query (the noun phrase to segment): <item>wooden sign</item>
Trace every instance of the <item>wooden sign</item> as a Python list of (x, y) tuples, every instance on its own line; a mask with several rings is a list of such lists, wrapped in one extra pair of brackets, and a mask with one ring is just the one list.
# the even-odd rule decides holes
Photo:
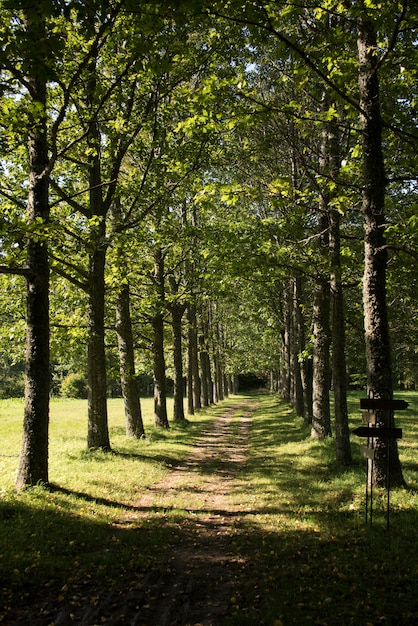
[(351, 431), (356, 435), (362, 437), (372, 437), (382, 439), (398, 439), (402, 438), (402, 428), (378, 427), (361, 426)]
[(369, 424), (375, 425), (377, 422), (376, 414), (372, 412), (363, 412), (362, 415), (363, 422)]
[(375, 450), (374, 448), (370, 448), (366, 446), (361, 446), (360, 449), (362, 456), (366, 458), (366, 459), (370, 459), (373, 460), (375, 456)]
[(386, 410), (402, 410), (406, 409), (410, 404), (404, 400), (400, 399), (388, 399), (380, 398), (376, 399), (372, 398), (360, 398), (360, 408), (364, 409), (379, 410), (377, 409)]

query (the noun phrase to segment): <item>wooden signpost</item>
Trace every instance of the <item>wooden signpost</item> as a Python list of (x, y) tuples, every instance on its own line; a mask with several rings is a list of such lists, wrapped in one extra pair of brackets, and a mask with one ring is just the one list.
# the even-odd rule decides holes
[[(388, 398), (364, 398), (360, 399), (360, 409), (367, 409), (362, 414), (363, 423), (368, 425), (358, 427), (352, 431), (356, 436), (368, 438), (368, 446), (361, 446), (361, 453), (366, 459), (366, 525), (370, 517), (370, 525), (372, 525), (373, 505), (373, 483), (370, 479), (370, 498), (369, 495), (369, 477), (373, 477), (373, 465), (376, 453), (375, 440), (380, 440), (386, 448), (387, 464), (387, 530), (389, 530), (390, 486), (390, 441), (394, 439), (398, 439), (402, 438), (402, 429), (394, 427), (393, 411), (398, 410), (403, 410), (408, 407), (408, 403), (404, 400)], [(377, 411), (384, 411), (389, 413), (389, 419), (382, 425), (379, 420)], [(370, 501), (370, 516), (369, 513), (369, 499)]]
[(409, 403), (401, 399), (369, 398), (361, 398), (360, 401), (360, 408), (364, 409), (381, 410), (389, 410), (393, 411), (406, 409), (409, 405)]
[(367, 426), (361, 426), (351, 431), (356, 435), (362, 437), (374, 438), (385, 439), (397, 439), (402, 438), (402, 428)]

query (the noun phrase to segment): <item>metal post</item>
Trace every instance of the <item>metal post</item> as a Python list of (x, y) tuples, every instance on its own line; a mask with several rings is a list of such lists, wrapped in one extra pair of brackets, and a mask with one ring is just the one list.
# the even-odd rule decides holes
[(390, 440), (387, 440), (386, 446), (387, 450), (387, 531), (389, 531), (389, 527), (390, 507)]
[[(371, 459), (370, 480), (370, 526), (372, 526), (373, 520), (373, 479), (374, 463), (374, 459)], [(368, 481), (369, 477), (367, 477)]]
[(369, 459), (366, 458), (366, 504), (365, 515), (366, 527), (368, 523), (368, 503), (369, 499), (368, 492), (368, 486), (369, 466)]

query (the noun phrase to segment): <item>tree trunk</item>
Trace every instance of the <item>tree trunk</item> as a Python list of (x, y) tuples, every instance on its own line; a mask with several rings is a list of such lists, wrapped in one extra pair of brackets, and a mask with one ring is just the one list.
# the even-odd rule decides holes
[[(95, 221), (91, 226), (90, 238), (92, 250), (89, 261), (88, 298), (88, 353), (87, 357), (88, 393), (88, 431), (87, 444), (88, 448), (110, 450), (108, 427), (107, 400), (107, 383), (105, 337), (105, 273), (106, 251), (106, 211), (103, 200), (102, 182), (100, 156), (101, 152), (101, 137), (97, 119), (93, 117), (89, 129), (87, 140), (89, 151), (89, 188), (90, 212)], [(96, 81), (95, 77), (96, 59), (94, 56), (90, 65), (90, 78), (87, 85), (86, 98), (91, 111), (93, 111), (96, 92)]]
[(161, 250), (157, 248), (154, 253), (155, 264), (154, 265), (154, 280), (157, 293), (156, 312), (152, 318), (153, 338), (153, 359), (154, 381), (154, 421), (156, 426), (164, 428), (169, 428), (167, 412), (166, 393), (166, 370), (164, 350), (164, 319), (165, 287), (164, 264), (164, 258)]
[(213, 361), (214, 383), (215, 398), (215, 402), (222, 401), (224, 399), (223, 376), (223, 367), (221, 362), (221, 358), (218, 350), (214, 350)]
[(281, 394), (284, 401), (289, 402), (291, 401), (291, 360), (290, 337), (291, 332), (290, 328), (291, 316), (291, 309), (288, 289), (286, 284), (283, 291), (283, 298), (284, 302), (283, 311), (283, 327), (281, 335), (282, 339), (281, 380)]
[[(347, 405), (347, 375), (346, 371), (344, 305), (341, 271), (340, 220), (340, 213), (331, 207), (331, 202), (335, 193), (331, 188), (324, 192), (324, 209), (328, 210), (329, 228), (328, 244), (330, 263), (330, 283), (332, 326), (331, 336), (332, 346), (332, 375), (334, 394), (334, 406), (336, 445), (336, 462), (340, 465), (349, 465), (352, 461)], [(337, 180), (340, 167), (340, 155), (338, 127), (335, 121), (324, 122), (322, 148), (322, 170), (326, 178), (333, 182)], [(324, 98), (325, 110), (329, 105), (328, 99)]]
[(88, 430), (87, 445), (89, 449), (100, 449), (110, 451), (110, 446), (108, 427), (107, 400), (107, 384), (104, 319), (105, 311), (105, 284), (104, 280), (105, 262), (105, 250), (97, 246), (90, 258), (88, 300), (88, 351), (87, 355), (88, 401)]
[(312, 437), (322, 439), (331, 435), (330, 406), (330, 396), (329, 392), (330, 382), (330, 363), (329, 356), (330, 338), (329, 315), (330, 298), (329, 293), (329, 283), (326, 278), (319, 276), (315, 287), (313, 311), (314, 323), (313, 331), (314, 335), (313, 376), (313, 407), (312, 428), (311, 433)]
[(303, 390), (301, 373), (300, 360), (299, 356), (302, 350), (301, 341), (302, 330), (300, 326), (301, 319), (300, 312), (300, 277), (296, 277), (291, 280), (292, 303), (291, 336), (291, 348), (293, 388), (293, 399), (292, 403), (297, 415), (303, 417), (304, 413)]
[[(24, 416), (22, 445), (16, 482), (17, 489), (42, 483), (48, 483), (48, 443), (50, 375), (49, 329), (49, 265), (47, 243), (35, 237), (29, 239), (27, 251), (27, 270), (26, 353), (26, 371)], [(35, 58), (31, 66), (31, 75), (28, 79), (31, 89), (32, 102), (41, 112), (28, 134), (29, 170), (29, 186), (27, 212), (29, 223), (35, 224), (39, 219), (45, 224), (49, 219), (49, 200), (48, 145), (45, 113), (46, 101), (46, 78), (37, 77), (37, 69), (42, 73), (42, 65), (38, 66)], [(37, 41), (45, 37), (45, 26), (43, 18), (31, 11), (31, 15), (26, 17), (28, 31), (32, 31), (33, 40)]]
[(191, 416), (195, 414), (194, 400), (193, 393), (193, 375), (191, 363), (190, 342), (190, 335), (188, 330), (187, 360), (187, 375), (186, 379), (187, 407), (187, 414)]
[(210, 360), (207, 344), (207, 340), (204, 335), (200, 335), (199, 340), (200, 370), (201, 368), (202, 397), (202, 404), (204, 407), (208, 406), (214, 402), (214, 386), (212, 378)]
[(154, 382), (154, 422), (157, 427), (168, 428), (169, 426), (167, 413), (166, 396), (166, 371), (164, 351), (164, 320), (162, 314), (157, 314), (152, 318), (153, 336), (153, 360)]
[(301, 374), (303, 390), (304, 411), (303, 413), (304, 421), (308, 424), (312, 424), (313, 414), (313, 362), (311, 358), (305, 358), (301, 365)]
[[(330, 404), (330, 342), (331, 338), (330, 319), (330, 290), (329, 281), (325, 268), (319, 267), (314, 290), (313, 321), (314, 346), (313, 361), (313, 402), (312, 437), (321, 439), (331, 435)], [(319, 257), (328, 268), (329, 256), (329, 194), (325, 185), (321, 192), (318, 223), (319, 234), (318, 232)], [(321, 151), (319, 164), (324, 175), (329, 175), (329, 145), (327, 128), (322, 132)], [(325, 95), (321, 104), (324, 111), (329, 106)]]
[(210, 341), (209, 337), (210, 323), (210, 314), (208, 310), (202, 309), (200, 318), (201, 326), (201, 333), (199, 336), (199, 356), (201, 373), (202, 393), (202, 403), (204, 407), (214, 403), (215, 399), (215, 386), (212, 377), (210, 351)]
[[(312, 424), (312, 383), (313, 375), (312, 360), (311, 356), (305, 354), (299, 364), (301, 385), (302, 387), (302, 395), (303, 407), (301, 415), (307, 424)], [(295, 321), (298, 337), (299, 352), (306, 352), (306, 324), (303, 312), (302, 302), (303, 294), (303, 279), (299, 276), (296, 280), (295, 288), (296, 292), (295, 297)]]
[(174, 415), (173, 417), (175, 421), (185, 421), (184, 408), (183, 375), (182, 331), (182, 319), (185, 309), (184, 305), (176, 303), (174, 303), (171, 308), (172, 319), (173, 341), (174, 380)]
[(347, 405), (347, 380), (345, 346), (344, 299), (341, 278), (340, 239), (340, 214), (336, 211), (330, 211), (330, 239), (331, 273), (330, 279), (332, 310), (332, 344), (333, 348), (332, 371), (334, 394), (334, 404), (336, 447), (336, 462), (340, 465), (350, 465), (352, 460)]
[(194, 388), (195, 373), (194, 368), (195, 354), (197, 354), (197, 346), (195, 340), (195, 334), (192, 327), (192, 322), (190, 312), (191, 305), (189, 305), (187, 309), (187, 319), (188, 323), (187, 330), (187, 415), (195, 415)]
[[(387, 255), (384, 246), (384, 207), (386, 180), (382, 147), (382, 129), (379, 97), (378, 58), (375, 23), (366, 16), (366, 11), (363, 7), (363, 14), (358, 20), (359, 90), (360, 96), (364, 186), (363, 191), (363, 207), (365, 254), (363, 292), (365, 337), (369, 395), (375, 398), (393, 397), (392, 369), (386, 296), (386, 279)], [(373, 464), (374, 474), (368, 478), (375, 486), (384, 486), (387, 482), (387, 474), (386, 447), (381, 440), (377, 439), (375, 459)], [(396, 440), (391, 440), (390, 451), (390, 476), (392, 486), (403, 486), (404, 482)], [(378, 414), (379, 423), (388, 426), (393, 426), (392, 414), (383, 411)]]
[(201, 408), (201, 382), (199, 372), (199, 361), (198, 338), (196, 312), (196, 305), (190, 304), (187, 309), (188, 325), (188, 398), (189, 414), (191, 414), (191, 408), (198, 410)]
[(129, 437), (141, 438), (145, 435), (142, 417), (140, 398), (135, 369), (135, 363), (134, 344), (130, 308), (130, 294), (129, 285), (125, 284), (118, 291), (116, 297), (116, 330), (117, 334), (121, 384), (124, 402), (126, 429), (126, 435)]
[[(299, 365), (302, 394), (303, 408), (301, 414), (308, 425), (312, 423), (313, 404), (312, 393), (313, 375), (312, 360), (309, 356), (304, 356), (300, 361)], [(295, 284), (295, 323), (298, 340), (298, 349), (299, 353), (303, 353), (306, 349), (306, 336), (305, 321), (302, 306), (302, 299), (303, 281), (301, 277), (297, 277)]]
[(238, 375), (235, 374), (233, 377), (233, 391), (234, 395), (237, 395), (239, 392), (239, 379)]
[(224, 385), (224, 397), (227, 398), (229, 397), (231, 386), (230, 382), (231, 380), (230, 376), (228, 374), (224, 373), (223, 379)]

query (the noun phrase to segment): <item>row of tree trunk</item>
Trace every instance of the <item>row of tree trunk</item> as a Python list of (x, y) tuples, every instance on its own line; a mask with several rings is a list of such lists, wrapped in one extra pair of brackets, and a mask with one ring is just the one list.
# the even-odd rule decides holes
[[(344, 318), (341, 311), (342, 303), (342, 294), (337, 290), (330, 288), (330, 281), (318, 280), (314, 290), (314, 300), (311, 316), (308, 321), (302, 304), (305, 300), (304, 287), (304, 279), (299, 276), (290, 279), (285, 286), (283, 297), (283, 324), (281, 338), (280, 372), (277, 377), (277, 388), (284, 399), (292, 405), (297, 415), (301, 416), (311, 427), (311, 437), (322, 439), (332, 435), (330, 407), (330, 390), (332, 385), (334, 393), (334, 407), (336, 450), (336, 462), (342, 465), (349, 465), (352, 461), (348, 424), (347, 401), (347, 379), (345, 363), (344, 330)], [(306, 348), (308, 325), (313, 328), (313, 344), (311, 353)], [(332, 360), (330, 356), (330, 348), (332, 344)]]
[[(334, 387), (335, 409), (336, 452), (338, 463), (351, 463), (347, 412), (344, 325), (344, 309), (339, 258), (340, 237), (338, 212), (330, 208), (329, 197), (325, 191), (321, 196), (318, 218), (318, 247), (326, 255), (329, 272), (319, 271), (316, 277), (313, 299), (313, 342), (312, 369), (298, 359), (304, 340), (304, 329), (300, 322), (300, 296), (301, 282), (299, 278), (292, 279), (285, 291), (282, 369), (280, 384), (282, 393), (293, 405), (296, 411), (312, 424), (312, 436), (322, 438), (331, 434), (329, 391), (331, 379)], [(359, 113), (362, 138), (363, 187), (362, 204), (364, 235), (364, 261), (363, 294), (366, 357), (368, 377), (368, 396), (375, 398), (393, 398), (392, 366), (386, 294), (387, 250), (385, 244), (385, 199), (387, 183), (382, 145), (382, 124), (380, 104), (376, 24), (365, 11), (357, 18)], [(376, 438), (374, 462), (368, 466), (370, 484), (386, 486), (389, 480), (392, 486), (403, 486), (404, 481), (395, 438), (388, 444)], [(335, 180), (339, 165), (337, 130), (332, 123), (324, 123), (321, 146), (320, 165), (322, 173)], [(388, 410), (378, 412), (378, 426), (393, 426), (393, 417)], [(330, 367), (330, 346), (332, 346), (332, 367)]]
[[(218, 343), (213, 340), (213, 333), (218, 332), (217, 325), (213, 323), (211, 307), (199, 308), (193, 303), (185, 304), (175, 301), (164, 308), (165, 296), (164, 257), (159, 250), (156, 254), (154, 277), (159, 285), (159, 299), (154, 313), (151, 318), (154, 391), (154, 425), (164, 428), (170, 427), (167, 406), (166, 349), (164, 343), (168, 316), (170, 318), (174, 380), (174, 399), (173, 420), (178, 422), (186, 419), (184, 410), (185, 386), (187, 397), (187, 415), (193, 415), (195, 411), (224, 399), (234, 388), (232, 376), (226, 376), (223, 355)], [(125, 284), (118, 294), (116, 305), (116, 315), (121, 383), (125, 406), (127, 436), (141, 437), (145, 435), (141, 414), (139, 391), (136, 381), (134, 348), (135, 340), (132, 329), (129, 286)], [(184, 373), (184, 363), (186, 363), (186, 377)], [(185, 328), (187, 341), (183, 337)], [(176, 290), (176, 285), (172, 285), (172, 289)]]

